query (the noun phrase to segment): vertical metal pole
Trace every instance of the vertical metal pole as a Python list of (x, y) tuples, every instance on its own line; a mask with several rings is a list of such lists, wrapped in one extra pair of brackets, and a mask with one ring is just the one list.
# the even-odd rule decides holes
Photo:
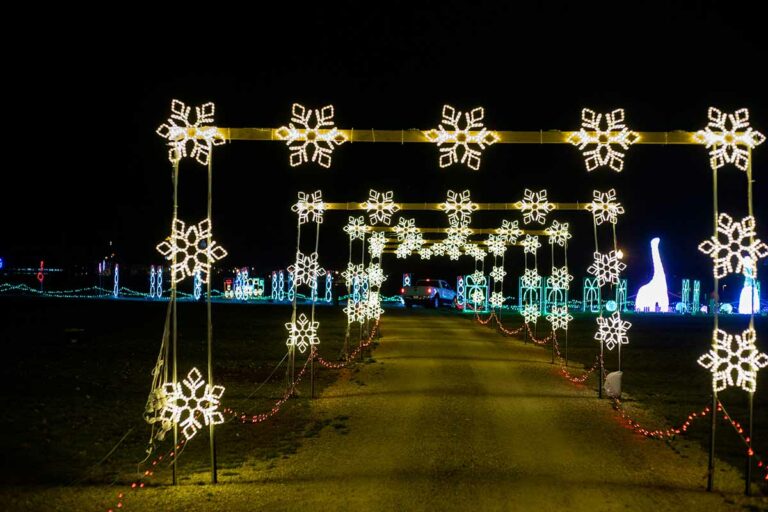
[[(752, 468), (753, 424), (753, 406), (754, 392), (749, 392), (748, 397), (748, 428), (747, 432), (748, 446), (746, 461), (745, 480), (745, 496), (751, 496)], [(753, 216), (752, 171), (752, 150), (748, 147), (747, 186), (748, 215)], [(754, 299), (757, 282), (757, 273), (754, 271), (752, 276), (753, 282), (751, 283), (750, 298), (750, 329), (754, 329), (754, 314), (755, 306)], [(754, 245), (754, 235), (750, 235), (750, 242)], [(755, 372), (759, 368), (752, 367), (751, 370)], [(758, 267), (755, 262), (755, 270)]]
[[(177, 312), (177, 287), (174, 273), (177, 265), (177, 256), (174, 250), (172, 257), (172, 264), (170, 280), (171, 284), (172, 320), (172, 350), (173, 354), (172, 369), (172, 375), (174, 388), (177, 384), (178, 378), (177, 349), (178, 333)], [(173, 165), (173, 208), (172, 235), (173, 238), (173, 229), (178, 216), (178, 184), (179, 162), (175, 161)], [(173, 428), (173, 441), (174, 447), (173, 451), (172, 472), (172, 485), (177, 485), (178, 426), (175, 422)]]
[[(213, 366), (212, 359), (212, 317), (211, 294), (211, 284), (213, 269), (211, 264), (208, 274), (206, 289), (207, 327), (207, 357), (208, 383), (212, 388), (214, 384)], [(206, 248), (209, 252), (212, 241), (212, 164), (213, 153), (209, 153), (208, 172), (208, 186), (207, 209), (207, 215), (210, 225)], [(212, 421), (209, 426), (210, 455), (211, 471), (211, 483), (217, 483), (217, 465), (215, 435), (215, 425)], [(208, 262), (212, 263), (209, 257)]]
[(752, 449), (753, 441), (752, 437), (753, 433), (753, 404), (754, 392), (748, 392), (748, 428), (747, 432), (748, 440), (748, 446), (746, 462), (745, 481), (745, 496), (751, 496), (752, 470)]
[(603, 391), (604, 369), (604, 362), (603, 358), (604, 350), (604, 344), (601, 339), (600, 345), (600, 349), (599, 372), (599, 381), (598, 398), (603, 398)]
[[(712, 393), (712, 397), (710, 425), (710, 442), (708, 460), (708, 468), (707, 491), (712, 491), (714, 486), (714, 478), (716, 430), (717, 404), (718, 404), (717, 391), (713, 385)], [(713, 207), (714, 233), (717, 233), (718, 204), (717, 183), (717, 169), (713, 169)], [(719, 323), (718, 315), (719, 311), (718, 303), (719, 301), (719, 280), (715, 274), (714, 281), (714, 329), (717, 330)], [(716, 350), (715, 336), (712, 337), (713, 350)]]
[(315, 358), (315, 348), (313, 345), (311, 349), (310, 360), (310, 381), (311, 385), (310, 394), (311, 398), (315, 399), (315, 362), (314, 364)]

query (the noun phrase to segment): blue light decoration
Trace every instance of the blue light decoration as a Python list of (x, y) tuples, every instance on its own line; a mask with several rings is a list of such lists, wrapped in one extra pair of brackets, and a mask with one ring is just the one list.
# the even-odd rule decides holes
[(296, 289), (294, 281), (294, 277), (292, 272), (288, 272), (288, 282), (287, 301), (293, 302), (295, 298), (296, 294)]
[[(149, 282), (150, 286), (149, 287), (149, 298), (154, 298), (156, 294), (156, 273), (154, 265), (150, 266)], [(101, 268), (101, 263), (98, 267)]]
[(402, 283), (402, 287), (407, 287), (411, 286), (412, 281), (412, 277), (411, 273), (404, 273), (403, 276)]
[(233, 280), (230, 278), (226, 278), (225, 280), (224, 278), (223, 292), (224, 298), (230, 299), (234, 299)]
[(690, 279), (682, 279), (682, 286), (681, 297), (682, 301), (675, 308), (678, 313), (687, 313), (691, 312), (691, 308), (690, 295), (691, 292), (690, 287)]
[(759, 284), (754, 277), (754, 269), (756, 268), (752, 263), (751, 256), (747, 256), (743, 259), (745, 260), (743, 273), (745, 278), (743, 286), (739, 296), (738, 313), (743, 314), (750, 314), (759, 313), (760, 309), (760, 289)]
[(536, 305), (541, 310), (543, 296), (542, 289), (542, 281), (545, 281), (537, 274), (535, 269), (527, 269), (525, 275), (518, 278), (519, 288), (518, 301), (518, 305), (521, 310), (526, 305)]
[(233, 287), (234, 297), (238, 300), (243, 300), (246, 298), (244, 294), (244, 282), (247, 278), (247, 270), (245, 269), (241, 270), (237, 269)]
[(163, 267), (159, 265), (156, 269), (156, 287), (155, 291), (156, 291), (155, 297), (159, 299), (162, 297), (163, 291)]
[(285, 300), (285, 283), (284, 272), (281, 270), (278, 275), (278, 291), (277, 298), (280, 302)]
[(325, 277), (325, 301), (328, 303), (332, 302), (332, 290), (333, 282), (332, 273), (328, 270)]
[(583, 285), (583, 291), (582, 298), (583, 296), (582, 309), (584, 312), (588, 311), (594, 313), (600, 312), (601, 302), (601, 291), (596, 277), (594, 278), (584, 278)]
[(369, 283), (367, 275), (361, 275), (360, 293), (362, 301), (367, 301), (369, 296)]
[(696, 314), (701, 312), (700, 303), (700, 281), (695, 279), (693, 285), (692, 308), (692, 314)]
[(272, 300), (277, 300), (278, 295), (277, 284), (277, 272), (273, 271), (271, 274), (270, 289), (271, 287), (271, 294), (270, 296)]
[(464, 313), (485, 313), (489, 311), (488, 304), (488, 279), (484, 276), (478, 279), (471, 275), (466, 275), (464, 279), (466, 290)]
[(635, 301), (635, 311), (642, 312), (654, 312), (658, 311), (664, 313), (669, 312), (669, 301), (666, 278), (658, 247), (659, 247), (660, 239), (656, 237), (650, 241), (652, 255), (653, 267), (654, 272), (651, 281), (640, 287), (637, 293)]
[(116, 298), (119, 296), (119, 265), (115, 263), (114, 276), (113, 293), (113, 297)]
[(466, 294), (464, 278), (463, 276), (458, 276), (457, 279), (456, 291), (457, 289), (456, 298), (456, 305), (459, 310), (463, 309), (466, 305)]
[(732, 314), (733, 312), (733, 306), (729, 303), (722, 303), (719, 308), (719, 313), (724, 314)]
[(0, 258), (0, 268), (1, 270), (4, 266), (4, 260), (1, 256)]
[(312, 280), (310, 284), (310, 298), (313, 303), (316, 302), (318, 295), (318, 283), (317, 276), (315, 276)]
[(628, 286), (627, 279), (620, 279), (618, 284), (616, 288), (616, 300), (618, 308), (622, 311), (627, 311), (627, 292)]
[(605, 306), (607, 311), (612, 313), (616, 311), (618, 308), (618, 304), (616, 301), (612, 300), (608, 300)]
[(202, 282), (199, 269), (194, 275), (193, 286), (193, 295), (195, 300), (199, 300), (201, 296), (202, 292)]
[(357, 304), (361, 302), (361, 279), (359, 274), (354, 274), (352, 281), (352, 303)]

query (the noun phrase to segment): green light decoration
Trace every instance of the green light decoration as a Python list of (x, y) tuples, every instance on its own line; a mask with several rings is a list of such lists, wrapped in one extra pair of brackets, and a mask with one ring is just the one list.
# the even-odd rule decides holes
[(591, 278), (585, 277), (583, 283), (583, 294), (582, 311), (596, 313), (600, 311), (601, 299), (601, 290), (597, 278)]

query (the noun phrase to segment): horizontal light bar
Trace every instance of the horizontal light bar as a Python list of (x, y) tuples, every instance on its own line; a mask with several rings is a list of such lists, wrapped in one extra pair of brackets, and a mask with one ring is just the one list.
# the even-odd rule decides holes
[[(395, 203), (399, 208), (400, 211), (429, 211), (433, 210), (440, 211), (445, 211), (441, 206), (445, 203)], [(498, 211), (501, 210), (522, 210), (521, 204), (515, 203), (472, 203), (478, 206), (476, 210)], [(366, 210), (364, 203), (349, 202), (347, 203), (325, 203), (325, 210)], [(550, 203), (554, 210), (569, 210), (573, 211), (586, 210), (591, 203), (587, 202), (585, 203)]]

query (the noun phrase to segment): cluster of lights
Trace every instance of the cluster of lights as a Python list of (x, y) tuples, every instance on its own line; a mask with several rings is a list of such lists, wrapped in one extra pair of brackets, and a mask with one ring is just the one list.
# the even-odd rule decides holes
[(523, 240), (522, 244), (524, 249), (524, 253), (529, 254), (536, 254), (538, 248), (542, 247), (538, 237), (538, 236), (526, 234)]
[(556, 244), (559, 246), (563, 247), (572, 236), (569, 232), (569, 227), (568, 223), (560, 223), (557, 221), (553, 221), (552, 225), (546, 230), (548, 237), (548, 241), (550, 245)]
[(191, 225), (187, 228), (184, 222), (178, 219), (173, 220), (171, 237), (157, 245), (157, 250), (170, 261), (176, 258), (176, 263), (172, 265), (171, 270), (173, 282), (178, 283), (186, 277), (191, 277), (198, 273), (202, 282), (207, 284), (211, 265), (215, 262), (225, 257), (228, 253), (213, 240), (208, 246), (208, 239), (211, 235), (212, 229), (211, 220), (207, 218), (195, 225)]
[(609, 222), (616, 225), (618, 215), (623, 214), (624, 210), (620, 203), (616, 201), (616, 193), (615, 189), (611, 189), (607, 192), (593, 191), (593, 201), (587, 204), (587, 209), (592, 212), (594, 221), (598, 226), (604, 222)]
[(381, 223), (386, 225), (390, 225), (392, 215), (401, 209), (393, 200), (393, 191), (379, 192), (372, 189), (369, 192), (369, 197), (367, 201), (361, 204), (361, 207), (365, 208), (369, 215), (370, 223), (374, 225)]
[(495, 308), (500, 308), (503, 304), (505, 299), (502, 292), (494, 291), (491, 294), (489, 301), (490, 305)]
[(285, 324), (285, 326), (288, 331), (288, 336), (286, 344), (289, 348), (295, 347), (303, 354), (308, 347), (316, 345), (320, 343), (317, 333), (319, 326), (319, 322), (309, 320), (304, 313), (301, 313), (296, 320)]
[(150, 282), (149, 297), (152, 298), (156, 297), (161, 298), (163, 290), (162, 285), (162, 276), (163, 270), (162, 266), (155, 267), (153, 264), (150, 268)]
[(113, 278), (113, 297), (116, 298), (119, 296), (119, 265), (115, 263), (115, 266)]
[(380, 295), (378, 291), (369, 291), (367, 299), (365, 302), (366, 308), (366, 315), (367, 319), (374, 320), (379, 320), (384, 311), (381, 306), (381, 302)]
[(430, 260), (433, 254), (433, 250), (429, 248), (426, 247), (422, 247), (418, 252), (422, 260)]
[(383, 271), (380, 263), (370, 263), (367, 269), (367, 274), (369, 285), (375, 287), (380, 287), (387, 278)]
[(554, 290), (569, 290), (570, 283), (573, 279), (573, 276), (569, 274), (567, 266), (557, 267), (552, 266), (552, 274), (547, 279), (547, 283), (550, 288)]
[(451, 227), (466, 227), (470, 224), (472, 212), (478, 209), (478, 205), (472, 202), (470, 198), (470, 191), (468, 190), (458, 193), (450, 189), (447, 193), (447, 198), (445, 202), (439, 204), (439, 208), (445, 211), (448, 216)]
[(355, 301), (350, 298), (347, 302), (347, 306), (343, 310), (347, 317), (348, 323), (353, 323), (357, 322), (361, 323), (366, 320), (367, 306), (366, 302), (360, 301)]
[(202, 282), (199, 270), (198, 272), (195, 273), (193, 283), (193, 295), (195, 300), (199, 300), (202, 294)]
[(594, 275), (600, 287), (608, 283), (615, 284), (619, 284), (619, 275), (627, 266), (619, 260), (619, 254), (615, 251), (611, 251), (605, 255), (599, 252), (593, 252), (593, 263), (587, 269), (588, 273)]
[[(333, 122), (334, 110), (332, 105), (325, 106), (320, 109), (308, 109), (297, 103), (293, 103), (291, 121), (287, 127), (283, 126), (277, 129), (275, 133), (279, 139), (284, 140), (290, 151), (290, 165), (294, 167), (310, 161), (318, 163), (322, 167), (327, 168), (331, 166), (333, 150), (348, 140), (346, 136), (335, 127)], [(315, 120), (312, 124), (313, 113)]]
[(708, 123), (705, 129), (698, 131), (695, 135), (696, 140), (702, 144), (706, 144), (706, 148), (710, 150), (710, 164), (713, 170), (719, 169), (727, 163), (733, 164), (742, 171), (746, 171), (749, 163), (749, 152), (743, 146), (753, 149), (765, 141), (764, 135), (750, 127), (748, 109), (742, 108), (731, 114), (727, 114), (711, 106), (708, 110)]
[(297, 251), (295, 264), (288, 267), (288, 271), (293, 277), (294, 286), (299, 286), (303, 284), (311, 286), (317, 281), (318, 277), (326, 275), (326, 271), (319, 266), (318, 257), (318, 253), (314, 252), (308, 255), (302, 253)]
[(593, 339), (605, 344), (607, 350), (612, 350), (617, 345), (627, 345), (629, 342), (627, 332), (632, 323), (622, 320), (618, 310), (608, 317), (597, 317), (598, 329)]
[(489, 234), (486, 243), (489, 252), (495, 256), (501, 256), (505, 253), (506, 249), (505, 236), (499, 235)]
[(543, 225), (546, 221), (546, 217), (549, 211), (554, 210), (554, 205), (547, 200), (547, 192), (544, 188), (537, 193), (529, 189), (525, 189), (523, 199), (516, 204), (523, 213), (523, 219), (524, 223), (537, 222)]
[[(571, 144), (578, 147), (582, 152), (585, 159), (586, 169), (590, 172), (600, 166), (608, 166), (617, 172), (622, 172), (625, 154), (617, 150), (611, 145), (617, 145), (626, 150), (640, 139), (639, 134), (628, 129), (624, 123), (625, 114), (623, 109), (617, 109), (605, 115), (606, 130), (601, 130), (601, 123), (603, 114), (598, 114), (591, 110), (586, 108), (581, 111), (582, 126), (580, 130), (571, 134), (568, 139)], [(587, 149), (587, 147), (594, 145), (593, 149)]]
[(536, 269), (526, 269), (524, 274), (521, 278), (521, 283), (523, 288), (532, 289), (536, 289), (540, 287), (541, 277), (538, 273)]
[(370, 235), (369, 241), (369, 252), (372, 258), (380, 258), (383, 252), (385, 247), (388, 240), (383, 232), (375, 232)]
[(506, 275), (508, 273), (504, 270), (503, 266), (498, 266), (494, 265), (489, 275), (495, 280), (493, 281), (502, 281)]
[(218, 410), (225, 388), (219, 385), (211, 386), (204, 381), (198, 368), (192, 368), (185, 379), (176, 383), (165, 383), (162, 388), (163, 406), (157, 418), (162, 427), (157, 436), (162, 436), (174, 426), (178, 425), (187, 441), (191, 439), (203, 426), (197, 418), (201, 417), (206, 425), (223, 423), (223, 416)]
[(519, 224), (517, 220), (513, 221), (503, 220), (501, 227), (496, 229), (496, 233), (501, 236), (506, 243), (511, 244), (515, 244), (518, 238), (522, 235), (522, 231), (519, 227)]
[(299, 219), (299, 224), (303, 224), (309, 221), (319, 224), (323, 223), (323, 214), (326, 206), (322, 199), (322, 192), (318, 190), (310, 194), (303, 192), (298, 192), (298, 202), (291, 207), (291, 211), (298, 213)]
[(188, 156), (196, 159), (201, 165), (208, 165), (212, 146), (224, 145), (225, 139), (215, 126), (210, 126), (213, 121), (215, 105), (211, 102), (195, 107), (195, 114), (196, 118), (194, 124), (190, 120), (191, 107), (186, 106), (183, 102), (174, 99), (171, 104), (171, 115), (167, 121), (157, 128), (156, 133), (168, 141), (169, 149), (169, 161), (176, 163), (188, 155), (188, 145), (192, 143), (192, 149)]
[(546, 318), (551, 324), (553, 330), (561, 329), (566, 330), (568, 329), (568, 323), (574, 318), (568, 312), (567, 304), (562, 306), (552, 306), (549, 313)]
[(714, 261), (714, 275), (718, 278), (722, 278), (734, 272), (755, 275), (757, 268), (757, 260), (768, 256), (768, 245), (755, 237), (755, 220), (753, 216), (748, 216), (741, 220), (736, 222), (727, 213), (721, 213), (718, 217), (717, 232), (708, 240), (701, 243), (698, 247), (701, 252), (709, 255)]
[(369, 228), (366, 224), (363, 216), (356, 217), (350, 216), (347, 225), (343, 229), (345, 233), (349, 236), (350, 242), (358, 239), (363, 240), (366, 234), (369, 230)]
[[(444, 105), (442, 112), (442, 120), (437, 129), (427, 130), (424, 134), (428, 140), (437, 144), (440, 152), (439, 165), (443, 168), (459, 162), (474, 170), (479, 170), (482, 150), (500, 140), (499, 136), (494, 132), (490, 131), (483, 126), (484, 112), (483, 107), (477, 107), (464, 115), (464, 128), (460, 128), (463, 113), (448, 105)], [(474, 149), (470, 144), (476, 145), (479, 149)], [(462, 155), (458, 156), (461, 148)], [(443, 125), (444, 123), (448, 128), (447, 130)]]
[(730, 334), (721, 329), (716, 329), (713, 335), (714, 346), (709, 352), (698, 359), (698, 363), (703, 367), (709, 369), (713, 375), (713, 389), (719, 391), (735, 386), (749, 392), (756, 392), (756, 385), (757, 371), (761, 368), (768, 366), (768, 355), (758, 352), (755, 345), (756, 339), (756, 331), (752, 328), (744, 330), (740, 335)]
[(539, 316), (539, 308), (538, 304), (526, 304), (521, 311), (525, 323), (536, 323)]

